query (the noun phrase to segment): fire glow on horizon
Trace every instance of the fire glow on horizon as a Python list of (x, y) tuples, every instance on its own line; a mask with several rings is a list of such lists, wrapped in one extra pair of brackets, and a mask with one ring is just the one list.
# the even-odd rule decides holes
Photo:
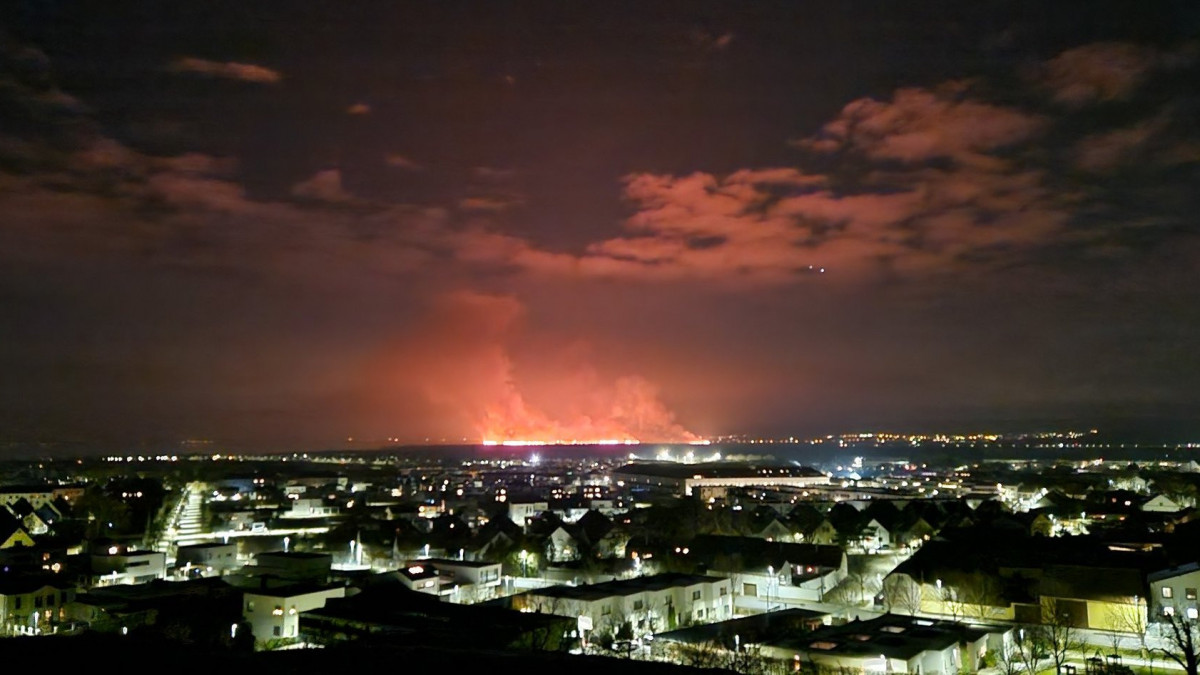
[[(606, 446), (629, 445), (640, 445), (642, 441), (635, 439), (571, 440), (559, 440), (549, 441), (514, 439), (500, 440), (484, 439), (481, 444), (488, 447), (503, 446), (514, 447), (537, 446), (548, 446), (561, 445), (565, 446), (586, 445)], [(710, 445), (712, 441), (705, 439), (694, 439), (686, 442), (690, 445)]]

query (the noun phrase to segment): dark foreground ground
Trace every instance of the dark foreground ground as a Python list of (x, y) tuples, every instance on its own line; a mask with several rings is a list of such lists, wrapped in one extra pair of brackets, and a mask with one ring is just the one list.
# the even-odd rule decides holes
[(462, 647), (454, 649), (370, 644), (316, 649), (257, 652), (218, 651), (150, 640), (95, 634), (82, 635), (0, 639), (0, 646), (10, 661), (17, 659), (24, 663), (37, 663), (55, 670), (77, 667), (87, 670), (104, 664), (119, 665), (118, 670), (125, 672), (160, 672), (170, 675), (204, 672), (208, 675), (230, 675), (235, 672), (262, 675), (308, 673), (378, 673), (399, 672), (453, 675), (461, 673), (549, 673), (577, 675), (700, 675), (707, 673), (729, 675), (730, 671), (691, 668), (669, 664), (548, 652), (483, 651), (470, 648), (471, 636), (464, 634)]

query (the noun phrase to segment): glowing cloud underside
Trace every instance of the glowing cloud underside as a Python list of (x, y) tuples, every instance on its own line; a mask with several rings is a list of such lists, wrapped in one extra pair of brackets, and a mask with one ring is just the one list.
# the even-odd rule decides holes
[(672, 414), (659, 399), (652, 384), (640, 377), (628, 376), (618, 379), (606, 396), (612, 396), (606, 408), (568, 420), (554, 419), (529, 405), (511, 380), (507, 382), (501, 399), (487, 406), (478, 427), (484, 445), (573, 445), (577, 444), (600, 445), (632, 445), (644, 442), (698, 443), (703, 440), (675, 422)]
[(573, 444), (620, 445), (647, 442), (680, 443), (704, 443), (703, 439), (678, 424), (651, 382), (634, 374), (605, 380), (589, 363), (576, 363), (568, 368), (554, 369), (551, 375), (532, 376), (542, 405), (534, 404), (517, 376), (518, 369), (505, 345), (525, 307), (512, 296), (497, 296), (464, 291), (441, 297), (422, 326), (428, 343), (405, 346), (408, 353), (423, 357), (410, 360), (404, 377), (418, 381), (430, 401), (450, 411), (486, 445), (534, 445)]

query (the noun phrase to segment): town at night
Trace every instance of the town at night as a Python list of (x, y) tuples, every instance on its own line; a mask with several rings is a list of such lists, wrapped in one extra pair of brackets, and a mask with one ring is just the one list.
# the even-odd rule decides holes
[(751, 1), (216, 0), (201, 3), (12, 1), (0, 5), (0, 643), (12, 668), (278, 672), (611, 672), (848, 675), (1200, 675), (1200, 189), (1200, 5), (1189, 1)]

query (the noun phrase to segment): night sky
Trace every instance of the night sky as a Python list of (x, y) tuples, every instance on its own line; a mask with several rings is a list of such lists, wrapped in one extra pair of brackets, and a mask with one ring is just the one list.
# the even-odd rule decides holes
[(9, 0), (0, 11), (0, 443), (176, 444), (189, 439), (266, 449), (490, 439), (680, 441), (723, 434), (804, 435), (866, 430), (1131, 429), (1200, 439), (1200, 3), (1182, 2), (450, 2), (66, 2)]

